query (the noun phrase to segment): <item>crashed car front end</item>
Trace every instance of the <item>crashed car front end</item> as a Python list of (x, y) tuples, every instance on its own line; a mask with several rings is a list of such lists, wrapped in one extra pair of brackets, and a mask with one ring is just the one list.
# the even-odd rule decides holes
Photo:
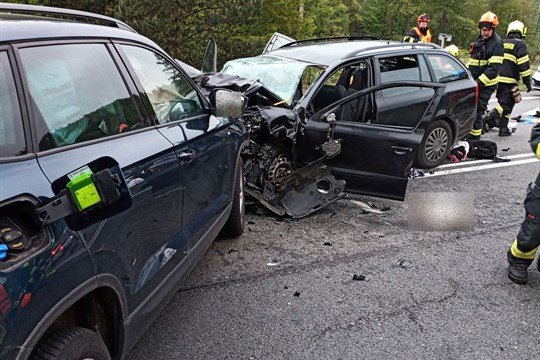
[(258, 82), (234, 75), (220, 73), (196, 75), (194, 79), (204, 91), (209, 93), (213, 88), (225, 88), (241, 92), (248, 98), (248, 105), (241, 118), (248, 129), (250, 137), (249, 145), (242, 150), (246, 188), (246, 193), (278, 215), (288, 214), (294, 218), (304, 217), (345, 196), (344, 189), (346, 181), (336, 180), (324, 163), (327, 155), (322, 152), (320, 159), (307, 163), (298, 163), (293, 161), (293, 149), (301, 123), (297, 111), (287, 102)]

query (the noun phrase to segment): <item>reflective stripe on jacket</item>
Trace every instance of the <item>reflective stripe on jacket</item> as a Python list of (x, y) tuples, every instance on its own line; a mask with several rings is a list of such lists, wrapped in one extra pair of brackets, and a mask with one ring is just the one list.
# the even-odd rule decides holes
[(513, 37), (508, 37), (503, 40), (504, 50), (504, 60), (499, 72), (499, 82), (510, 84), (517, 84), (521, 78), (524, 84), (530, 83), (530, 77), (531, 75), (529, 58), (527, 45), (522, 39)]
[(532, 127), (530, 140), (529, 142), (532, 150), (535, 154), (538, 159), (540, 159), (540, 119), (533, 128)]
[(499, 71), (504, 59), (504, 54), (503, 43), (500, 37), (494, 32), (490, 38), (484, 39), (479, 35), (471, 45), (469, 67), (474, 79), (477, 80), (480, 86), (496, 86), (499, 81)]

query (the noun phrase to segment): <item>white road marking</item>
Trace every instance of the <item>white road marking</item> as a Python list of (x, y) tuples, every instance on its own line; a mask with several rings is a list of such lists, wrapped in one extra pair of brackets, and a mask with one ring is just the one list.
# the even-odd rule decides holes
[[(444, 164), (437, 167), (437, 169), (442, 169), (454, 167), (470, 166), (477, 165), (484, 163), (493, 163), (493, 160), (489, 159), (484, 159), (486, 160), (475, 160), (460, 162)], [(531, 154), (521, 154), (505, 156), (501, 156), (501, 158), (506, 159), (512, 159), (528, 157), (534, 158), (534, 154), (530, 153)]]
[[(527, 159), (514, 161), (497, 163), (490, 160), (491, 164), (482, 165), (478, 166), (470, 166), (461, 168), (453, 169), (446, 170), (436, 171), (432, 173), (425, 173), (425, 177), (441, 176), (446, 175), (476, 171), (490, 169), (495, 168), (512, 166), (525, 164), (529, 163), (538, 162), (538, 159), (534, 158), (530, 158), (532, 159)], [(424, 177), (419, 177), (416, 179), (421, 179)]]

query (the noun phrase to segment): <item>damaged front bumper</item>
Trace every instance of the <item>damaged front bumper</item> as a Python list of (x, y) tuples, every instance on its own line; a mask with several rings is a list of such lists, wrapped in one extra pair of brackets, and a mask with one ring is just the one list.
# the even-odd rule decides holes
[(205, 92), (217, 88), (225, 88), (243, 93), (248, 99), (248, 107), (241, 117), (248, 130), (250, 138), (249, 145), (243, 149), (241, 156), (244, 162), (245, 189), (247, 194), (278, 215), (288, 215), (294, 218), (302, 218), (320, 209), (345, 196), (344, 190), (345, 181), (335, 179), (324, 163), (326, 157), (322, 151), (320, 159), (300, 167), (292, 161), (292, 149), (296, 139), (299, 121), (297, 112), (258, 82), (227, 74), (199, 74), (193, 78)]
[(246, 192), (275, 213), (279, 215), (283, 215), (287, 214), (294, 218), (302, 218), (326, 206), (339, 199), (347, 195), (344, 192), (345, 180), (336, 180), (324, 163), (324, 158), (321, 159), (295, 170), (286, 177), (276, 186), (266, 182), (264, 189), (262, 192), (247, 185)]

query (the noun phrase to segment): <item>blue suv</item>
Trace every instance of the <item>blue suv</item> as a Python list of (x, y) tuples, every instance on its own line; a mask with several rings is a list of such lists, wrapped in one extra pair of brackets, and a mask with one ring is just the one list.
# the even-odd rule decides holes
[(244, 186), (240, 153), (247, 142), (247, 131), (239, 119), (246, 99), (236, 92), (216, 88), (207, 98), (171, 57), (154, 43), (115, 19), (88, 13), (54, 8), (0, 3), (0, 359), (121, 359), (156, 317), (216, 236), (235, 237), (242, 233), (244, 225)]

